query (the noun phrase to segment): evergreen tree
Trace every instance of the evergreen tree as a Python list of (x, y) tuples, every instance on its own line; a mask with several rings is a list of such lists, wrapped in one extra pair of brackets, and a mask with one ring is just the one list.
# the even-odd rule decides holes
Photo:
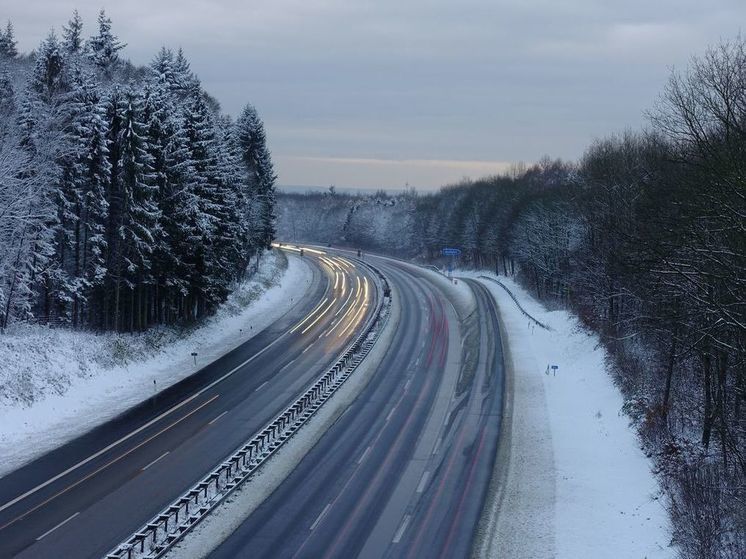
[(178, 89), (185, 95), (197, 88), (199, 88), (199, 83), (191, 70), (190, 65), (181, 47), (177, 50), (177, 53), (173, 63), (173, 69), (175, 82)]
[(11, 115), (13, 115), (16, 109), (15, 96), (15, 92), (10, 73), (6, 70), (0, 71), (0, 136), (4, 133), (10, 125), (12, 121)]
[(126, 46), (126, 44), (120, 43), (118, 38), (112, 33), (112, 22), (106, 15), (104, 10), (101, 10), (98, 17), (98, 34), (90, 38), (88, 42), (89, 55), (94, 64), (106, 71), (118, 62), (118, 52)]
[(194, 174), (183, 121), (169, 96), (169, 85), (164, 80), (146, 90), (143, 111), (143, 119), (146, 125), (147, 147), (152, 160), (152, 174), (157, 187), (156, 200), (160, 216), (160, 230), (154, 246), (154, 272), (158, 293), (157, 298), (156, 321), (171, 321), (183, 315), (191, 284), (195, 279), (195, 264), (192, 254), (193, 246), (201, 240), (198, 223), (199, 203), (194, 190)]
[(103, 258), (105, 245), (105, 229), (108, 206), (105, 195), (106, 182), (109, 172), (105, 138), (105, 127), (98, 88), (90, 77), (80, 76), (74, 85), (67, 106), (68, 123), (66, 127), (69, 149), (63, 161), (63, 185), (59, 195), (60, 243), (59, 247), (61, 264), (65, 272), (61, 301), (67, 315), (75, 325), (86, 318), (95, 292), (101, 288), (106, 269)]
[(18, 115), (19, 141), (26, 163), (18, 175), (28, 195), (23, 199), (25, 220), (17, 243), (17, 268), (19, 276), (16, 293), (18, 297), (15, 303), (15, 315), (28, 317), (37, 316), (50, 317), (52, 313), (54, 283), (56, 279), (58, 267), (55, 258), (55, 233), (57, 222), (54, 185), (59, 181), (59, 167), (56, 160), (60, 148), (49, 106), (44, 102), (33, 88), (29, 88), (21, 102)]
[(173, 52), (165, 47), (161, 47), (161, 49), (151, 62), (150, 67), (153, 72), (153, 76), (155, 81), (166, 85), (169, 90), (175, 90), (177, 87), (177, 80), (174, 65), (174, 57)]
[(82, 52), (83, 46), (83, 40), (82, 36), (83, 24), (82, 20), (77, 10), (74, 10), (72, 17), (66, 26), (63, 27), (63, 44), (68, 53), (73, 54), (78, 54)]
[[(61, 40), (51, 31), (32, 56), (0, 67), (0, 326), (29, 317), (70, 320), (71, 324), (105, 329), (140, 330), (153, 323), (197, 320), (225, 300), (233, 282), (247, 271), (253, 256), (271, 240), (274, 178), (261, 122), (253, 111), (240, 127), (221, 115), (219, 104), (203, 90), (182, 50), (160, 49), (147, 69), (117, 62), (122, 45), (112, 33), (111, 22), (102, 11), (98, 19), (98, 33), (84, 44), (82, 19), (76, 10), (65, 27)], [(17, 56), (11, 24), (0, 32), (0, 58)]]
[(276, 177), (271, 159), (271, 155), (266, 143), (266, 136), (263, 123), (254, 107), (250, 105), (246, 105), (236, 123), (237, 132), (236, 136), (240, 147), (252, 194), (257, 210), (257, 243), (260, 248), (269, 248), (275, 234), (275, 186)]
[(144, 328), (147, 311), (143, 309), (145, 284), (152, 284), (151, 265), (150, 259), (158, 226), (158, 211), (154, 198), (156, 188), (152, 183), (151, 166), (152, 160), (147, 150), (143, 124), (140, 118), (140, 98), (131, 90), (124, 95), (121, 115), (121, 133), (119, 137), (119, 163), (116, 176), (111, 178), (118, 192), (116, 199), (119, 205), (116, 212), (115, 241), (111, 271), (115, 286), (114, 305), (114, 324), (117, 329), (133, 330)]
[(18, 57), (17, 43), (12, 22), (8, 20), (4, 31), (0, 31), (0, 58), (12, 59)]
[(232, 278), (228, 247), (230, 243), (230, 208), (233, 202), (228, 189), (222, 180), (218, 158), (218, 143), (211, 114), (202, 94), (198, 91), (185, 111), (185, 126), (188, 146), (194, 171), (194, 185), (199, 204), (198, 220), (201, 239), (195, 251), (197, 279), (194, 285), (197, 305), (197, 315), (188, 318), (193, 319), (213, 309), (227, 294), (229, 285)]
[(51, 31), (45, 40), (40, 45), (31, 79), (30, 85), (39, 95), (45, 103), (51, 104), (57, 95), (64, 92), (68, 89), (68, 76), (66, 72), (66, 64), (65, 57), (55, 33)]

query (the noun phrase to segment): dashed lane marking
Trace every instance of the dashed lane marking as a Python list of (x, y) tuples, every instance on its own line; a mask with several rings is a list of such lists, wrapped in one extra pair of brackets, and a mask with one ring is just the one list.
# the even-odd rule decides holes
[(76, 517), (81, 513), (76, 512), (65, 520), (55, 526), (43, 534), (36, 538), (36, 541), (39, 541), (56, 530)]
[[(141, 469), (143, 472), (153, 465), (169, 454), (170, 451), (167, 451)], [(226, 412), (225, 412), (223, 413), (228, 413)], [(221, 416), (223, 415), (222, 413)]]

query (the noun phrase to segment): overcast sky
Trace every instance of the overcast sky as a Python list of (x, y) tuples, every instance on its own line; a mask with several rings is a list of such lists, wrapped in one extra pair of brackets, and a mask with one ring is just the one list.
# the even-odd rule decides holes
[(422, 189), (497, 172), (511, 161), (533, 162), (545, 154), (575, 160), (593, 138), (645, 125), (643, 111), (654, 103), (672, 67), (683, 68), (690, 57), (723, 38), (734, 38), (746, 20), (746, 0), (219, 0), (123, 0), (117, 1), (6, 0), (1, 13), (13, 21), (21, 50), (32, 51), (52, 26), (59, 30), (75, 7), (84, 16), (86, 36), (94, 32), (96, 12), (103, 6), (113, 21), (115, 33), (129, 45), (123, 54), (136, 63), (147, 63), (161, 45), (182, 46), (208, 91), (217, 97), (225, 111), (235, 116), (246, 101), (254, 104), (264, 118), (280, 184), (400, 188), (408, 184)]

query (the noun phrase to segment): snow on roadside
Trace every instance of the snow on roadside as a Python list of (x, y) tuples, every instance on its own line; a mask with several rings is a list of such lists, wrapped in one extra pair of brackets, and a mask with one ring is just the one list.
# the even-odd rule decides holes
[[(257, 274), (237, 287), (217, 313), (198, 328), (184, 335), (171, 328), (159, 329), (142, 334), (97, 334), (36, 326), (20, 327), (0, 337), (0, 476), (74, 438), (153, 395), (182, 379), (246, 341), (286, 313), (302, 299), (312, 280), (312, 269), (301, 259), (292, 255), (284, 256), (273, 251), (263, 257)], [(199, 354), (196, 367), (191, 354), (194, 350)]]
[[(509, 468), (500, 515), (524, 518), (524, 524), (498, 521), (487, 557), (496, 557), (505, 552), (505, 538), (511, 539), (511, 556), (541, 557), (541, 545), (556, 558), (592, 557), (599, 559), (676, 557), (675, 550), (669, 547), (671, 536), (668, 516), (660, 499), (660, 489), (628, 419), (621, 411), (623, 399), (606, 369), (606, 355), (597, 337), (583, 330), (577, 319), (568, 311), (548, 311), (512, 280), (499, 277), (530, 315), (551, 327), (551, 332), (532, 325), (502, 288), (490, 280), (482, 280), (498, 302), (513, 366), (514, 381), (513, 408), (515, 439), (511, 444), (511, 461), (517, 456), (533, 464), (533, 468)], [(550, 482), (544, 516), (540, 505), (530, 498), (552, 468), (555, 489), (552, 496)], [(515, 448), (516, 442), (532, 440), (537, 444), (535, 449)], [(547, 365), (558, 365), (556, 376), (547, 370)], [(541, 444), (546, 444), (551, 452), (541, 452)], [(537, 537), (547, 540), (537, 545)]]

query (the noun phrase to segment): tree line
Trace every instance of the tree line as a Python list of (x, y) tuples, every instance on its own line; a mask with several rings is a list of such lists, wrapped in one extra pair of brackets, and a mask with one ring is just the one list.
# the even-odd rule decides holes
[(746, 556), (746, 153), (746, 44), (741, 37), (711, 48), (683, 73), (673, 73), (656, 106), (649, 113), (649, 128), (641, 133), (628, 132), (594, 142), (577, 163), (546, 159), (529, 167), (517, 165), (506, 175), (450, 186), (431, 194), (404, 193), (357, 196), (329, 192), (304, 195), (283, 194), (279, 200), (279, 232), (282, 237), (361, 247), (437, 263), (442, 247), (462, 248), (461, 265), (514, 276), (546, 304), (572, 309), (586, 325), (599, 334), (610, 355), (630, 412), (663, 480), (675, 524), (674, 541), (685, 558), (733, 558)]
[(137, 67), (118, 56), (125, 45), (113, 34), (111, 21), (103, 11), (99, 14), (96, 33), (85, 39), (81, 17), (75, 12), (59, 38), (53, 30), (31, 55), (19, 55), (11, 22), (0, 33), (0, 328), (21, 320), (53, 321), (99, 330), (138, 331), (154, 324), (192, 322), (211, 312), (225, 299), (233, 283), (246, 275), (249, 265), (269, 247), (274, 235), (274, 171), (262, 121), (253, 106), (247, 105), (235, 121), (221, 113), (219, 105), (202, 87), (182, 50), (161, 49), (147, 67)]

